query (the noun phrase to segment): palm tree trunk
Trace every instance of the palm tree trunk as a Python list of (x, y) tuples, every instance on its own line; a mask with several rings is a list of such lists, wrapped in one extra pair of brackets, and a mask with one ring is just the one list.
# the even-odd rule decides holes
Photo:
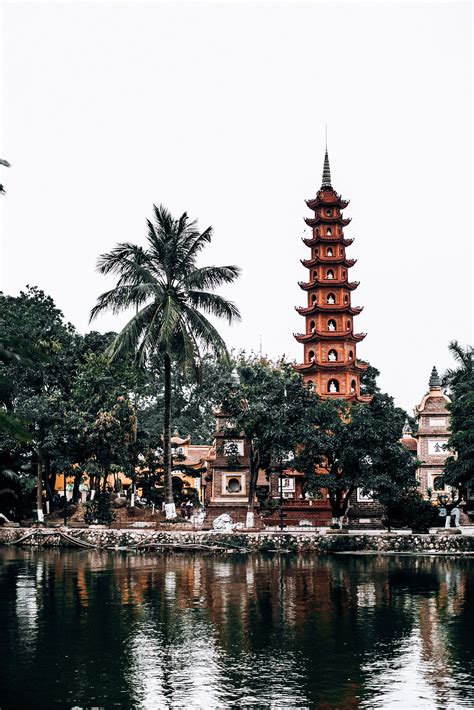
[(164, 358), (164, 453), (163, 458), (165, 514), (166, 519), (172, 519), (176, 517), (176, 509), (173, 496), (172, 485), (171, 458), (171, 359), (169, 355), (165, 353)]

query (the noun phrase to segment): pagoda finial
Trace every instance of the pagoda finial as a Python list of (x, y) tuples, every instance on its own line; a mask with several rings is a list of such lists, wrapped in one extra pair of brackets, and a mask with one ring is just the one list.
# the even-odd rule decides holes
[(433, 366), (431, 373), (431, 375), (429, 381), (429, 385), (430, 389), (437, 388), (441, 388), (441, 381), (438, 374), (436, 366)]
[(408, 418), (407, 419), (406, 417), (405, 422), (403, 429), (403, 436), (405, 437), (412, 436), (412, 430), (409, 423)]
[(322, 183), (321, 187), (332, 187), (331, 182), (331, 178), (329, 160), (327, 146), (326, 146), (324, 162), (322, 178)]

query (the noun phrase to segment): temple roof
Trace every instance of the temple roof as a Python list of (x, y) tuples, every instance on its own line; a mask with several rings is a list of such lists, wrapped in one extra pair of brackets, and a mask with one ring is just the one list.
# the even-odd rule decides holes
[(356, 361), (328, 361), (320, 362), (313, 360), (312, 362), (295, 365), (295, 368), (298, 372), (302, 372), (306, 374), (310, 374), (318, 371), (319, 370), (336, 370), (334, 371), (343, 370), (348, 372), (365, 371), (369, 366)]
[(302, 240), (307, 247), (316, 246), (319, 242), (319, 244), (323, 243), (326, 245), (333, 245), (337, 246), (342, 245), (347, 247), (353, 243), (354, 239), (352, 238), (345, 238), (330, 236), (330, 237), (322, 235), (315, 236), (317, 237), (307, 238), (303, 237)]
[(344, 226), (347, 226), (351, 222), (351, 218), (344, 218), (340, 215), (336, 216), (325, 216), (323, 217), (317, 214), (316, 214), (314, 218), (305, 218), (306, 224), (311, 227), (314, 227), (321, 223), (340, 223)]
[(344, 256), (338, 256), (326, 257), (322, 258), (322, 257), (318, 255), (313, 258), (309, 259), (301, 259), (300, 261), (304, 266), (309, 268), (318, 264), (330, 266), (335, 265), (342, 265), (348, 268), (352, 267), (357, 261), (357, 259), (348, 259)]
[(346, 288), (350, 291), (355, 290), (358, 286), (360, 281), (350, 282), (344, 280), (332, 279), (328, 280), (316, 280), (312, 282), (307, 282), (299, 281), (298, 284), (302, 289), (307, 291), (313, 289), (327, 288), (338, 287), (342, 287)]
[(302, 307), (296, 306), (295, 309), (300, 315), (310, 315), (313, 313), (324, 312), (328, 313), (334, 311), (338, 313), (347, 313), (351, 315), (358, 315), (363, 310), (363, 306), (352, 306), (349, 304), (326, 304), (328, 303), (320, 304), (316, 303), (309, 307)]
[(315, 342), (316, 343), (320, 340), (333, 340), (347, 342), (360, 342), (366, 337), (366, 333), (355, 333), (352, 331), (320, 331), (315, 329), (312, 333), (306, 334), (294, 333), (294, 336), (297, 341), (301, 343)]

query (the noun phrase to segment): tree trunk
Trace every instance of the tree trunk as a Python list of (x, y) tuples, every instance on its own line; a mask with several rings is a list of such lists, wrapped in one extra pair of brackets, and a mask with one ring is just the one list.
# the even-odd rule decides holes
[(250, 439), (250, 470), (249, 491), (247, 512), (246, 519), (246, 528), (253, 528), (255, 523), (254, 503), (256, 486), (258, 476), (259, 464), (259, 458), (254, 462), (254, 455), (252, 443)]
[(37, 519), (40, 523), (44, 522), (44, 516), (42, 502), (42, 491), (43, 469), (43, 460), (41, 454), (37, 452), (38, 457), (37, 468)]
[(171, 360), (170, 356), (166, 353), (164, 357), (164, 443), (163, 462), (164, 486), (165, 514), (166, 519), (172, 519), (176, 517), (176, 509), (173, 496), (172, 483), (171, 456)]
[(72, 496), (73, 502), (76, 503), (79, 501), (80, 497), (80, 484), (82, 477), (82, 472), (75, 472), (74, 476), (74, 480)]

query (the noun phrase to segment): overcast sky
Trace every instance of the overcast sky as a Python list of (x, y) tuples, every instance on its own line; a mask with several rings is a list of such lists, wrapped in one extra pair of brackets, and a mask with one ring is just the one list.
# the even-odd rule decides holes
[[(214, 241), (203, 257), (208, 263), (240, 265), (244, 271), (238, 283), (224, 292), (242, 309), (242, 324), (222, 331), (231, 347), (262, 351), (301, 360), (303, 348), (291, 336), (305, 327), (293, 306), (305, 304), (305, 295), (296, 284), (307, 276), (299, 260), (310, 252), (301, 241), (309, 213), (303, 200), (314, 196), (321, 183), (326, 122), (334, 188), (351, 201), (344, 214), (353, 218), (345, 236), (356, 238), (347, 256), (359, 259), (349, 276), (361, 282), (352, 302), (365, 308), (355, 322), (357, 332), (368, 332), (357, 353), (381, 370), (380, 385), (410, 412), (426, 390), (432, 364), (442, 371), (451, 364), (447, 349), (450, 340), (471, 341), (471, 148), (471, 3), (237, 2), (24, 3), (18, 1), (2, 3), (2, 154), (13, 166), (0, 172), (8, 193), (2, 200), (2, 290), (15, 295), (28, 283), (45, 289), (81, 333), (89, 329), (88, 314), (98, 295), (113, 283), (94, 272), (97, 256), (125, 239), (143, 244), (153, 203), (163, 203), (177, 216), (186, 210), (203, 228), (214, 225)], [(94, 323), (98, 330), (118, 329), (125, 321), (109, 315)]]

